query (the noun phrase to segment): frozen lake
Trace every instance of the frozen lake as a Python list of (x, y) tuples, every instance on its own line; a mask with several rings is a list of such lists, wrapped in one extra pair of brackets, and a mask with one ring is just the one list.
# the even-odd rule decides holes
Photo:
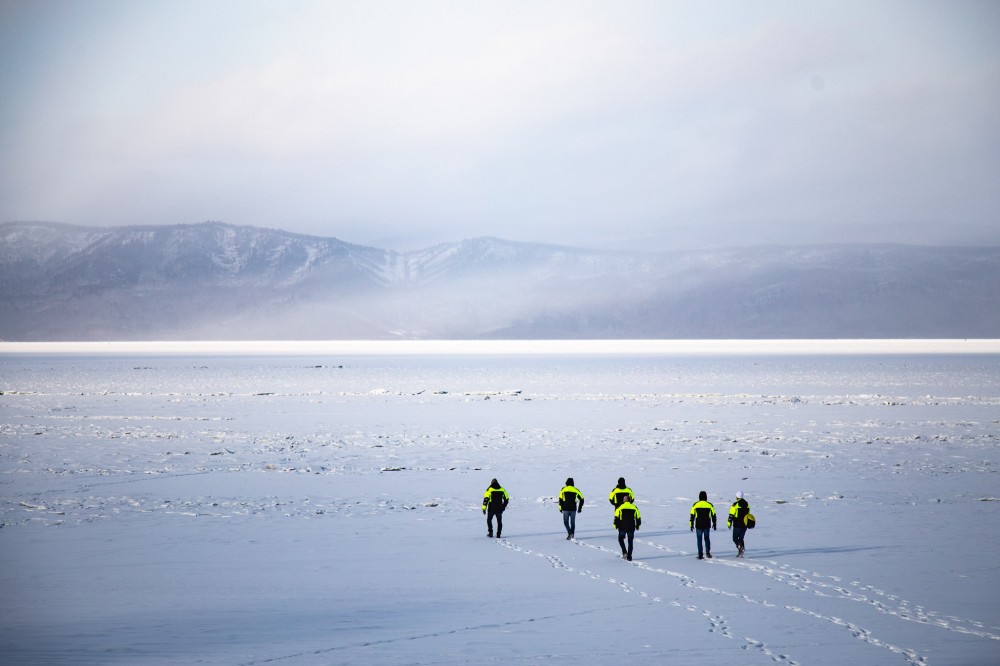
[[(618, 344), (340, 344), (0, 345), (0, 655), (6, 663), (113, 664), (335, 664), (601, 663), (620, 658), (634, 664), (1000, 664), (1000, 536), (1000, 353), (994, 341), (906, 341), (890, 343)], [(620, 560), (608, 494), (620, 475), (635, 492), (643, 518), (632, 563)], [(687, 515), (702, 489), (721, 515), (711, 561), (698, 561)], [(737, 560), (724, 517), (737, 491), (745, 492), (759, 523), (747, 536), (747, 558)], [(487, 539), (480, 498), (493, 476), (511, 493), (502, 539)], [(574, 541), (567, 541), (554, 498), (569, 475), (587, 498)]]

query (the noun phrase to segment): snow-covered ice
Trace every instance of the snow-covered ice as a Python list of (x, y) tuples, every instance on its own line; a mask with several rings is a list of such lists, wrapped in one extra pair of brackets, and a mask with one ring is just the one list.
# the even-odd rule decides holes
[[(370, 353), (372, 348), (243, 347), (4, 347), (0, 352), (0, 658), (5, 663), (114, 664), (327, 664), (606, 663), (619, 659), (635, 664), (1000, 664), (1000, 536), (1000, 357), (987, 342), (971, 349), (960, 342), (951, 347), (796, 347), (703, 348), (608, 347), (455, 347)], [(643, 518), (632, 563), (620, 559), (607, 496), (619, 475), (634, 489)], [(698, 561), (687, 513), (702, 489), (721, 514), (710, 561)], [(747, 535), (747, 557), (738, 560), (723, 518), (737, 490), (745, 491), (759, 525)], [(479, 502), (494, 476), (512, 495), (501, 539), (488, 539)], [(554, 497), (570, 475), (587, 498), (574, 541), (567, 541)]]

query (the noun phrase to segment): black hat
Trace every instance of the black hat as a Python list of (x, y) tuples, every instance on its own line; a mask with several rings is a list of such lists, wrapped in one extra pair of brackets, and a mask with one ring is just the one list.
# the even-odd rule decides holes
[(572, 477), (568, 477), (570, 478), (567, 478), (566, 483), (567, 486), (573, 486), (574, 484), (574, 480)]

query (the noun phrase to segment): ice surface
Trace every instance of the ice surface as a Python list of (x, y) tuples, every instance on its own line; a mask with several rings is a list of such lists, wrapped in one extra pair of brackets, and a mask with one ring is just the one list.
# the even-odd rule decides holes
[[(322, 664), (607, 663), (990, 664), (1000, 662), (1000, 568), (996, 556), (1000, 487), (1000, 355), (952, 343), (947, 347), (890, 349), (782, 350), (590, 349), (436, 347), (422, 350), (354, 348), (247, 349), (119, 347), (3, 350), (0, 360), (0, 653), (5, 663), (136, 664)], [(713, 536), (713, 561), (699, 561), (686, 519), (700, 489), (724, 516), (737, 490), (745, 491), (759, 524), (747, 537), (747, 558), (738, 560), (723, 519)], [(619, 475), (635, 490), (643, 518), (632, 563), (620, 560), (607, 496)], [(502, 540), (486, 539), (480, 497), (495, 476), (512, 496)], [(568, 475), (587, 496), (574, 541), (567, 541), (554, 498)]]

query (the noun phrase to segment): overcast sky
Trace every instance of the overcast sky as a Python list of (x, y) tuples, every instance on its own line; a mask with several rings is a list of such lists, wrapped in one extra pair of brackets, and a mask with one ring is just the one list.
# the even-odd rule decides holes
[(506, 2), (171, 0), (0, 0), (0, 221), (45, 220), (87, 225), (176, 224), (210, 220), (278, 228), (393, 249), (408, 249), (479, 236), (619, 249), (839, 242), (1000, 245), (1000, 1), (750, 2)]

